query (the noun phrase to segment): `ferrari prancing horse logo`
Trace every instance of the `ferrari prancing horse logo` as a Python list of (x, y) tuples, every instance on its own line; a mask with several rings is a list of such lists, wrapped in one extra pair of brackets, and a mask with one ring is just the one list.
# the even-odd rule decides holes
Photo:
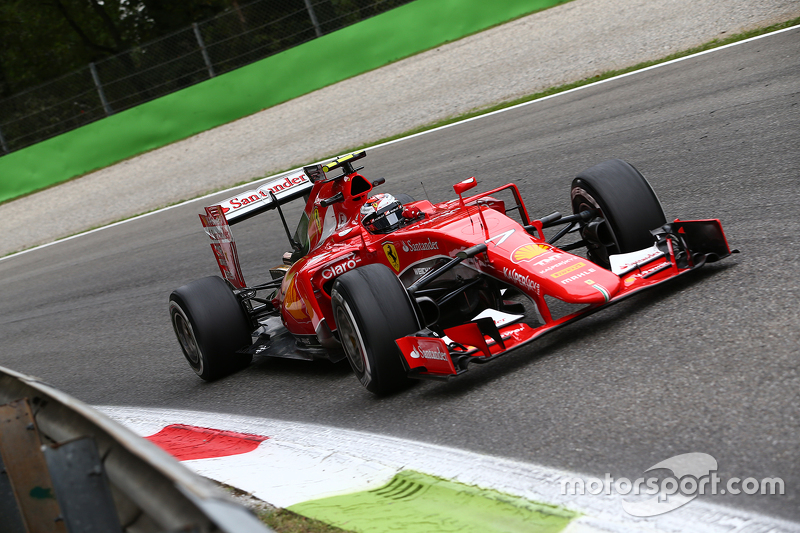
[(400, 267), (400, 263), (398, 254), (396, 249), (392, 242), (387, 242), (383, 244), (383, 249), (392, 267), (399, 273)]

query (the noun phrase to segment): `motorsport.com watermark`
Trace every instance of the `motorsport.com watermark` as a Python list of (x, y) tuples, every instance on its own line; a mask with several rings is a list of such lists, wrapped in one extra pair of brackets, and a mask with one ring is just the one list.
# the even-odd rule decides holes
[(623, 509), (632, 516), (643, 517), (656, 516), (676, 509), (688, 503), (700, 495), (732, 494), (757, 495), (785, 495), (785, 485), (783, 479), (775, 477), (764, 478), (760, 480), (752, 477), (743, 478), (732, 477), (724, 482), (716, 473), (717, 467), (717, 460), (706, 453), (689, 453), (675, 456), (651, 466), (645, 472), (657, 469), (668, 469), (674, 474), (665, 478), (653, 477), (630, 480), (626, 478), (615, 479), (607, 472), (603, 478), (566, 478), (561, 480), (561, 495), (609, 495), (613, 493), (623, 496), (633, 496), (648, 495), (652, 498), (630, 501), (622, 500)]

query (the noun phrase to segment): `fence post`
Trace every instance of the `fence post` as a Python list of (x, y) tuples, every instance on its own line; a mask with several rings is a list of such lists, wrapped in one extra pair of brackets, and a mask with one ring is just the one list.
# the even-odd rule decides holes
[(307, 9), (309, 13), (310, 18), (315, 30), (316, 36), (320, 37), (322, 34), (317, 18), (310, 0), (304, 0)]
[(2, 129), (0, 129), (0, 147), (2, 147), (3, 152), (8, 153), (9, 153), (9, 150), (4, 137), (2, 133)]
[(192, 27), (206, 65), (209, 73), (209, 77), (213, 78), (215, 75), (212, 64), (205, 45), (197, 23), (192, 23)]
[(101, 101), (105, 112), (106, 116), (110, 116), (113, 112), (104, 94), (96, 68), (95, 63), (91, 62), (89, 65), (91, 73), (99, 95)]

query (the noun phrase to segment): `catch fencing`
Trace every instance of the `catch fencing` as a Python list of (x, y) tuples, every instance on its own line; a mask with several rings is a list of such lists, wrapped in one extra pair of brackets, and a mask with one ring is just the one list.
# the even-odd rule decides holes
[(49, 82), (0, 100), (0, 155), (20, 149), (127, 109), (241, 67), (412, 1), (408, 0), (258, 0), (227, 10), (212, 18), (192, 25), (182, 30), (94, 63)]

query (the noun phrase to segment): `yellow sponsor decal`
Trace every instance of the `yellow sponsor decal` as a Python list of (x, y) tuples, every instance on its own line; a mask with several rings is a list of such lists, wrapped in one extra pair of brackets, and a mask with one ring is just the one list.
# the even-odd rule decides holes
[(570, 266), (555, 273), (551, 274), (551, 277), (558, 278), (586, 266), (586, 264), (582, 262), (578, 262)]
[(355, 153), (348, 154), (339, 158), (334, 161), (323, 166), (323, 171), (327, 173), (329, 171), (333, 168), (335, 168), (342, 163), (354, 158), (356, 156), (361, 154), (363, 152), (357, 152)]
[(528, 261), (550, 250), (549, 245), (527, 244), (517, 248), (512, 252), (511, 257), (512, 262), (517, 263)]
[(383, 244), (383, 248), (387, 258), (394, 269), (398, 272), (400, 271), (400, 264), (399, 257), (397, 251), (395, 247), (392, 242), (388, 242)]

